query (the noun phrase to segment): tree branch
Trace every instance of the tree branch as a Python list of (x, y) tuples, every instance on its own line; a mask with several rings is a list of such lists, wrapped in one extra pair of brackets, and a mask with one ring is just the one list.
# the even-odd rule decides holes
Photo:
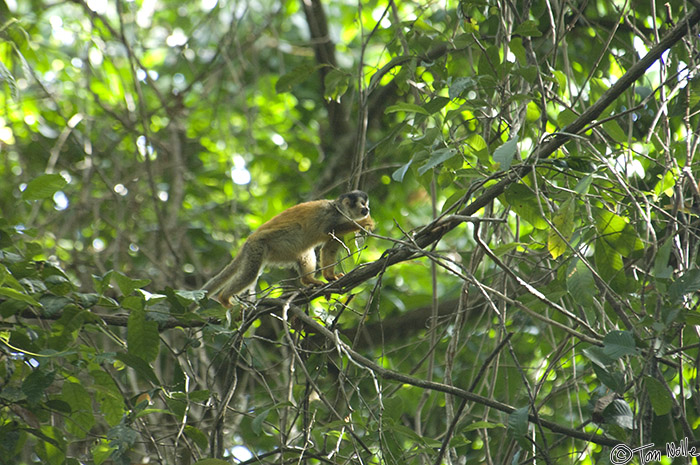
[[(358, 353), (342, 341), (338, 334), (332, 332), (309, 316), (300, 308), (290, 304), (287, 309), (296, 317), (303, 322), (306, 326), (335, 344), (337, 348), (351, 358), (353, 362), (366, 368), (382, 378), (422, 388), (445, 393), (492, 408), (499, 411), (509, 414), (515, 411), (514, 407), (454, 386), (413, 377), (404, 374), (393, 370), (387, 369)], [(615, 439), (595, 434), (589, 434), (557, 424), (529, 414), (529, 421), (538, 423), (555, 433), (563, 434), (570, 437), (606, 446), (614, 446), (621, 442)], [(275, 299), (277, 305), (284, 306), (289, 304), (279, 299)]]

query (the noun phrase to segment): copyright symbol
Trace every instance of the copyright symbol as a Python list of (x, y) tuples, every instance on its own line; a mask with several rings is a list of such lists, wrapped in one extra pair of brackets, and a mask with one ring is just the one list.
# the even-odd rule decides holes
[(618, 444), (611, 449), (610, 458), (610, 462), (614, 465), (624, 465), (628, 463), (632, 460), (633, 456), (633, 451), (630, 447), (625, 444)]

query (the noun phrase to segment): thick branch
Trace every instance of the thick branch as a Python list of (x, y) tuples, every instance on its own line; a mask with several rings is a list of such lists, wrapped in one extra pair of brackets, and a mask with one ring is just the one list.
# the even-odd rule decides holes
[[(308, 26), (311, 39), (311, 44), (315, 54), (316, 62), (321, 66), (319, 70), (322, 94), (325, 94), (325, 77), (331, 69), (336, 67), (335, 48), (329, 34), (327, 20), (323, 6), (320, 0), (301, 0)], [(321, 95), (328, 113), (329, 125), (324, 130), (328, 132), (327, 143), (331, 144), (350, 132), (347, 116), (347, 111), (342, 101), (327, 100)]]
[[(539, 145), (528, 158), (528, 163), (515, 167), (498, 183), (486, 189), (484, 193), (460, 211), (458, 215), (471, 216), (489, 204), (508, 187), (532, 171), (537, 160), (548, 158), (559, 148), (591, 123), (626, 90), (637, 80), (642, 77), (647, 69), (667, 50), (687, 34), (700, 20), (700, 9), (695, 9), (673, 29), (637, 63), (633, 66), (589, 108), (574, 121), (547, 141)], [(361, 283), (379, 274), (390, 266), (414, 257), (414, 252), (405, 247), (401, 246), (386, 251), (380, 259), (355, 270), (336, 282), (326, 290), (342, 293), (348, 292)], [(460, 218), (448, 221), (436, 222), (420, 231), (414, 239), (418, 246), (425, 248), (439, 241), (443, 236), (461, 223)], [(311, 299), (323, 295), (324, 290), (309, 294)]]

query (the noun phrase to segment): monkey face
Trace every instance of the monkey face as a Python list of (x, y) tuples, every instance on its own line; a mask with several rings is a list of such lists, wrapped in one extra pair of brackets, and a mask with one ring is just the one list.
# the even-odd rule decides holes
[(347, 215), (354, 220), (358, 220), (363, 219), (368, 216), (370, 212), (368, 195), (364, 192), (357, 190), (341, 195), (338, 199), (344, 210)]

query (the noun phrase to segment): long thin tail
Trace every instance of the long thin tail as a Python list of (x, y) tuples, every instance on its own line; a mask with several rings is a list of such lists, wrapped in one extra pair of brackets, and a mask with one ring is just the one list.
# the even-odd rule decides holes
[(204, 285), (204, 289), (209, 292), (210, 297), (217, 297), (219, 301), (226, 304), (231, 297), (245, 290), (255, 283), (263, 263), (264, 251), (245, 243), (237, 255), (227, 266)]
[(242, 257), (240, 252), (236, 257), (217, 274), (204, 284), (203, 289), (207, 291), (210, 297), (214, 295), (223, 288), (227, 281), (232, 278), (235, 273), (235, 271), (239, 266), (239, 257)]

